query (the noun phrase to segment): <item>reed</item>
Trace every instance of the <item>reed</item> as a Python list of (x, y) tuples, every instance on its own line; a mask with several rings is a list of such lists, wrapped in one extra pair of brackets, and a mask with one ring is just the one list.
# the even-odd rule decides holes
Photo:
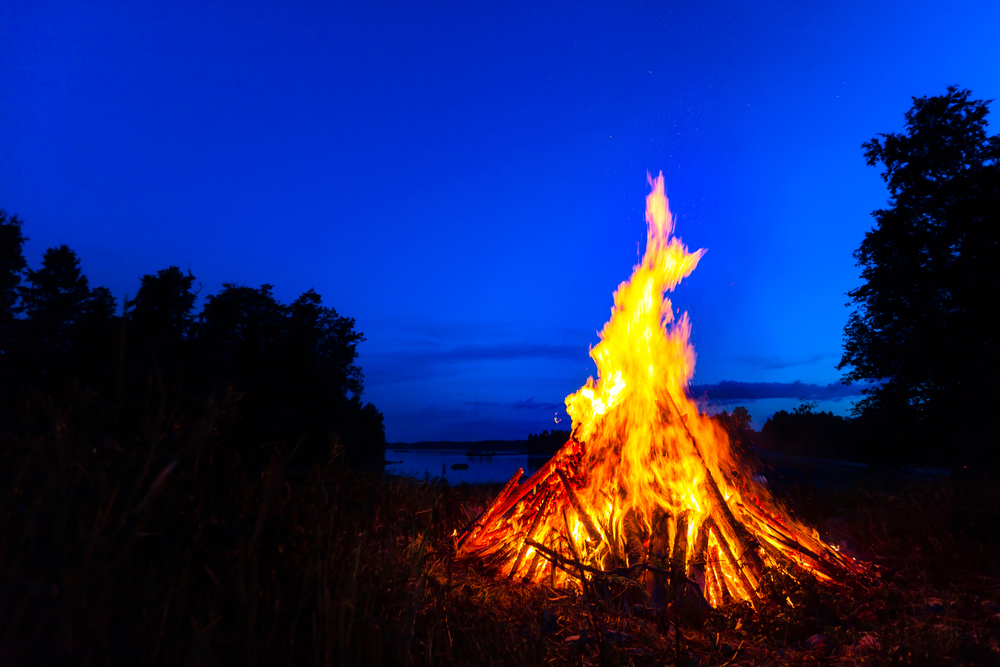
[(38, 396), (20, 428), (2, 434), (0, 453), (0, 663), (7, 665), (82, 664), (492, 665), (525, 664), (798, 664), (819, 659), (840, 664), (885, 663), (988, 664), (1000, 658), (1000, 519), (1000, 488), (989, 475), (914, 482), (873, 475), (833, 489), (798, 483), (781, 491), (791, 510), (820, 528), (825, 537), (878, 566), (854, 586), (826, 586), (784, 575), (763, 581), (760, 609), (734, 603), (690, 618), (681, 605), (654, 605), (629, 570), (607, 577), (566, 564), (588, 583), (573, 590), (522, 584), (454, 560), (455, 538), (501, 492), (499, 485), (450, 487), (437, 480), (359, 474), (343, 466), (336, 446), (327, 461), (303, 471), (295, 466), (295, 444), (274, 443), (244, 456), (227, 437), (231, 409), (225, 399), (178, 411), (157, 406), (127, 435), (113, 429), (114, 411), (82, 391), (61, 408)]

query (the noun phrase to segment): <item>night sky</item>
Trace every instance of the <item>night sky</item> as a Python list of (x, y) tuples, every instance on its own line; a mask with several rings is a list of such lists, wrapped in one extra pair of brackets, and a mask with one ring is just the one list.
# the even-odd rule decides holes
[(628, 277), (645, 235), (646, 173), (663, 171), (679, 235), (689, 247), (709, 249), (696, 270), (671, 296), (676, 306), (690, 313), (698, 359), (695, 392), (713, 397), (715, 409), (746, 404), (758, 428), (770, 412), (795, 407), (803, 396), (845, 415), (857, 393), (837, 383), (847, 292), (860, 282), (852, 255), (887, 195), (877, 168), (866, 166), (860, 144), (880, 132), (899, 132), (913, 96), (942, 94), (950, 83), (969, 88), (975, 98), (1000, 99), (999, 2), (645, 3), (413, 3), (173, 2), (167, 3), (27, 2), (4, 0), (0, 16), (0, 207), (25, 219), (27, 261), (38, 268), (44, 248), (65, 243), (78, 252), (92, 286), (107, 285), (120, 301), (136, 292), (141, 276), (172, 265), (191, 270), (208, 296), (228, 282), (257, 286), (268, 282), (286, 303), (311, 287), (367, 336), (358, 356), (365, 375), (365, 396), (384, 413), (388, 441), (508, 438), (568, 426), (562, 400), (595, 372), (587, 352), (610, 313), (614, 288)]

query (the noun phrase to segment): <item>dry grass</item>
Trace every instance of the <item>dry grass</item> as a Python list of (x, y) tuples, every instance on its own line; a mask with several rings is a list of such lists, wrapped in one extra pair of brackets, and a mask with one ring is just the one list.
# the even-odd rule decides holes
[(839, 664), (996, 664), (1000, 651), (999, 484), (985, 475), (911, 482), (884, 475), (859, 478), (838, 487), (795, 484), (782, 490), (793, 510), (875, 566), (871, 577), (848, 587), (820, 587), (784, 579), (768, 582), (767, 605), (757, 611), (741, 606), (718, 610), (698, 625), (688, 617), (681, 623), (680, 655), (670, 607), (657, 613), (641, 590), (616, 582), (591, 581), (585, 594), (496, 580), (472, 563), (452, 561), (452, 537), (497, 491), (496, 487), (449, 487), (431, 480), (360, 476), (332, 461), (301, 474), (288, 470), (289, 449), (278, 444), (241, 457), (225, 438), (225, 410), (210, 406), (195, 416), (153, 415), (135, 441), (121, 442), (100, 434), (85, 406), (39, 416), (34, 429), (4, 436), (0, 453), (0, 664), (232, 664), (347, 665), (444, 664), (761, 665), (824, 662)]

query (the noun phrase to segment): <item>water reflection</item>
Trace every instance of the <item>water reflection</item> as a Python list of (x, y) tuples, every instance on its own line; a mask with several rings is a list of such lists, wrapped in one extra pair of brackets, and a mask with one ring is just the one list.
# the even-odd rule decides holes
[(456, 485), (462, 483), (476, 484), (497, 482), (502, 483), (507, 482), (519, 468), (523, 468), (526, 475), (530, 475), (548, 460), (547, 457), (530, 456), (520, 452), (494, 452), (490, 455), (478, 456), (459, 450), (414, 450), (396, 449), (386, 451), (386, 458), (393, 463), (386, 464), (386, 473), (404, 475), (420, 478), (428, 477), (437, 478), (443, 477), (449, 484)]

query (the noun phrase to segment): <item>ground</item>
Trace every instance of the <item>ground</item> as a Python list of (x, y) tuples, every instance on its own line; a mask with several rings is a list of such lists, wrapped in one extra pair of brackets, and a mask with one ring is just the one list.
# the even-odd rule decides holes
[(212, 431), (196, 424), (189, 431), (172, 429), (147, 447), (81, 435), (66, 427), (42, 437), (4, 437), (0, 455), (0, 664), (407, 665), (763, 665), (823, 662), (834, 664), (1000, 664), (1000, 476), (966, 469), (926, 475), (860, 468), (830, 469), (787, 462), (760, 470), (777, 497), (794, 513), (864, 564), (868, 574), (839, 586), (820, 586), (780, 576), (766, 583), (764, 605), (721, 608), (700, 619), (683, 614), (678, 638), (670, 606), (659, 612), (634, 589), (626, 606), (616, 582), (594, 581), (586, 594), (499, 579), (476, 562), (454, 560), (454, 537), (499, 490), (498, 486), (450, 486), (438, 480), (357, 474), (334, 457), (325, 465), (302, 471), (288, 465), (288, 449), (275, 445), (242, 457), (218, 444)]

